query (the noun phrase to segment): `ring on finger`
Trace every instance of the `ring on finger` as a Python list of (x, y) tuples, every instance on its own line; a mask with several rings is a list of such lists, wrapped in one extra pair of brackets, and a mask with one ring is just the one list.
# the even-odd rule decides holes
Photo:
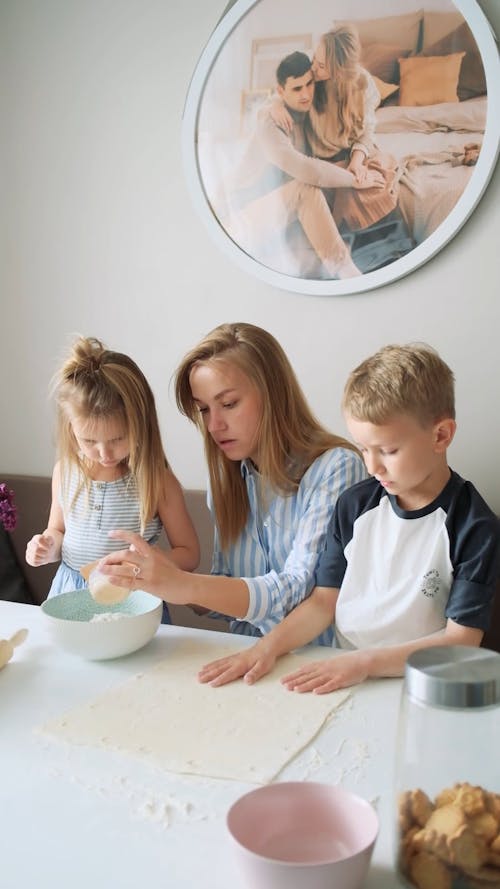
[(134, 565), (133, 570), (133, 574), (135, 578), (138, 578), (140, 573), (140, 567), (136, 565)]

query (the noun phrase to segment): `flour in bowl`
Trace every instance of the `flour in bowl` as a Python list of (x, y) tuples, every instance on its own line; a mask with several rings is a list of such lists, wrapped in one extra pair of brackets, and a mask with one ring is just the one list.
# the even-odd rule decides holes
[(93, 615), (89, 622), (96, 623), (112, 622), (113, 621), (120, 620), (131, 616), (130, 614), (121, 612), (105, 612)]

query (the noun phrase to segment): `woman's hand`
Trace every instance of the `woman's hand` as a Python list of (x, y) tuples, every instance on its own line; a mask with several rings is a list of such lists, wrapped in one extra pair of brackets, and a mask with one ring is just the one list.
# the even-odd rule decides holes
[(357, 149), (352, 152), (347, 168), (353, 175), (357, 183), (360, 184), (365, 180), (368, 169), (365, 163), (367, 159), (365, 153), (358, 149)]
[(142, 589), (170, 602), (178, 604), (187, 604), (180, 591), (180, 581), (185, 573), (178, 568), (167, 558), (169, 554), (149, 544), (138, 534), (122, 530), (115, 530), (110, 532), (109, 536), (129, 544), (129, 548), (113, 552), (99, 562), (98, 570), (109, 578), (112, 583), (118, 586), (130, 589)]
[(369, 169), (363, 165), (356, 166), (350, 164), (347, 168), (353, 175), (355, 180), (356, 186), (354, 187), (361, 187), (365, 181), (369, 173)]
[(225, 657), (212, 662), (202, 667), (198, 674), (198, 680), (202, 683), (207, 683), (214, 687), (223, 685), (242, 677), (247, 684), (252, 684), (271, 670), (275, 663), (276, 657), (258, 643), (247, 651)]
[(288, 135), (292, 132), (293, 126), (293, 120), (288, 110), (282, 101), (275, 99), (269, 107), (269, 113), (274, 123)]
[(324, 694), (360, 683), (369, 677), (368, 661), (363, 651), (344, 652), (328, 660), (315, 662), (305, 665), (296, 671), (283, 677), (280, 682), (291, 691), (304, 692), (313, 692), (317, 694)]
[(353, 187), (357, 190), (361, 190), (371, 188), (384, 188), (386, 184), (383, 175), (378, 171), (364, 166), (362, 172), (357, 178), (356, 175)]
[(42, 534), (38, 534), (34, 535), (27, 545), (25, 554), (26, 562), (33, 567), (37, 567), (57, 561), (60, 556), (60, 541), (46, 531)]

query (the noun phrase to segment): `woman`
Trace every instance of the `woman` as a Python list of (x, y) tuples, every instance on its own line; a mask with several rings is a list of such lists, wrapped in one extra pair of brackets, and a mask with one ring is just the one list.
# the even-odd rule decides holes
[[(271, 334), (249, 323), (219, 325), (186, 355), (176, 373), (176, 399), (181, 412), (200, 426), (204, 439), (209, 472), (209, 501), (216, 527), (212, 575), (194, 575), (172, 566), (161, 552), (148, 546), (140, 536), (119, 530), (112, 534), (135, 548), (110, 555), (99, 566), (118, 585), (130, 588), (137, 586), (173, 603), (193, 605), (218, 612), (231, 618), (231, 631), (252, 635), (265, 634), (309, 594), (314, 585), (315, 567), (325, 542), (326, 530), (339, 493), (365, 476), (361, 458), (352, 444), (324, 429), (312, 415), (285, 352)], [(331, 643), (330, 629), (317, 642)]]
[[(359, 191), (352, 189), (338, 189), (331, 193), (331, 207), (337, 225), (345, 222), (352, 231), (364, 228), (378, 221), (394, 209), (397, 204), (398, 194), (395, 159), (378, 151), (374, 142), (376, 108), (380, 103), (380, 96), (371, 75), (360, 65), (361, 47), (357, 31), (353, 25), (343, 24), (333, 28), (322, 36), (313, 57), (312, 70), (316, 85), (313, 105), (306, 121), (306, 135), (313, 156), (333, 161), (348, 169), (360, 184), (366, 179), (368, 170), (375, 170), (381, 173), (385, 181), (385, 188), (376, 188)], [(270, 113), (277, 124), (288, 130), (292, 122), (282, 102), (275, 101)]]

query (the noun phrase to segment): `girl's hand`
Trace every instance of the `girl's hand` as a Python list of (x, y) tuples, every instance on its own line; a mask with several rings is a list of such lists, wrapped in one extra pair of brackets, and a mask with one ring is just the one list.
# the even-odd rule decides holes
[(214, 687), (223, 685), (242, 677), (247, 684), (252, 684), (271, 670), (275, 664), (276, 656), (262, 648), (257, 644), (247, 651), (225, 657), (212, 662), (202, 667), (198, 674), (198, 680), (202, 683), (207, 683)]
[(141, 589), (168, 601), (178, 604), (186, 604), (183, 598), (176, 597), (173, 592), (172, 586), (175, 590), (175, 580), (183, 575), (182, 571), (175, 566), (168, 558), (168, 554), (157, 547), (149, 545), (140, 535), (129, 531), (119, 530), (110, 531), (109, 536), (129, 544), (129, 548), (111, 553), (99, 562), (98, 569), (101, 573), (109, 577), (110, 581), (117, 586), (131, 589)]
[(369, 672), (363, 650), (343, 653), (325, 661), (320, 661), (305, 665), (293, 673), (283, 677), (280, 682), (291, 691), (304, 692), (313, 692), (317, 694), (323, 694), (360, 683), (368, 678)]
[(269, 108), (269, 113), (274, 123), (288, 135), (290, 134), (293, 128), (293, 120), (291, 116), (283, 102), (275, 99), (271, 104)]
[(34, 567), (38, 567), (55, 561), (59, 558), (58, 543), (51, 535), (46, 533), (34, 535), (27, 545), (25, 557), (28, 564)]

